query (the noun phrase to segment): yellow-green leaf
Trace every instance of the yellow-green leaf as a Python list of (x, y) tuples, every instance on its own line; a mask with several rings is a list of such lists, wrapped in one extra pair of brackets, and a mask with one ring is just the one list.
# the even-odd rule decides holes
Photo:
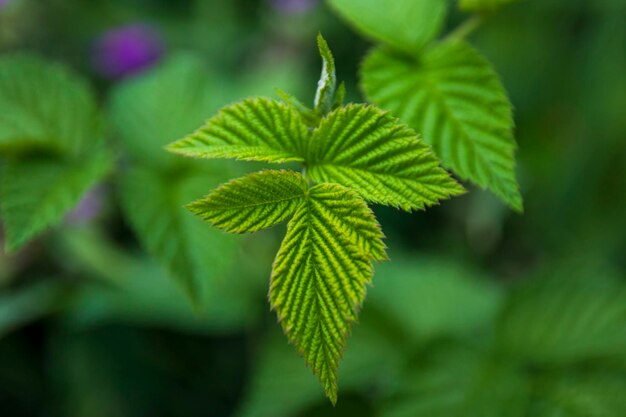
[[(363, 227), (358, 225), (363, 219), (355, 218), (368, 210), (365, 204), (355, 192), (336, 184), (320, 184), (310, 189), (306, 202), (300, 206), (289, 225), (287, 233), (274, 263), (270, 288), (270, 300), (272, 307), (277, 313), (280, 324), (291, 342), (304, 357), (306, 363), (318, 377), (327, 395), (334, 404), (337, 398), (337, 370), (351, 326), (356, 320), (359, 309), (365, 297), (366, 285), (372, 279), (371, 250), (369, 256), (363, 248), (381, 248), (380, 234), (365, 246), (362, 241), (371, 239), (370, 232), (378, 227), (373, 216), (367, 216), (369, 222)], [(356, 207), (352, 214), (346, 214), (350, 209)], [(353, 234), (358, 234), (362, 239), (355, 239)]]
[(168, 150), (185, 156), (210, 159), (223, 158), (228, 158), (252, 161), (279, 162), (304, 161), (299, 151), (309, 136), (307, 127), (296, 110), (284, 103), (265, 98), (252, 98), (224, 108), (201, 128), (185, 138), (169, 145)]
[(325, 118), (314, 132), (308, 150), (307, 160), (311, 177), (319, 182), (335, 182), (357, 190), (367, 201), (399, 207), (408, 211), (435, 204), (442, 199), (463, 193), (463, 189), (439, 166), (439, 162), (428, 145), (423, 142), (414, 131), (402, 124), (388, 113), (371, 106), (352, 104), (333, 111)]
[(188, 209), (212, 225), (231, 233), (244, 233), (253, 232), (273, 226), (281, 222), (293, 214), (305, 198), (308, 187), (306, 180), (298, 173), (291, 171), (282, 171), (266, 170), (256, 173), (250, 174), (242, 178), (234, 180), (221, 186), (202, 199), (188, 205)]
[(314, 102), (315, 108), (318, 113), (323, 115), (329, 112), (332, 108), (335, 100), (335, 96), (337, 81), (334, 57), (327, 43), (320, 33), (317, 39), (319, 51), (323, 61), (323, 66), (321, 76), (318, 85)]

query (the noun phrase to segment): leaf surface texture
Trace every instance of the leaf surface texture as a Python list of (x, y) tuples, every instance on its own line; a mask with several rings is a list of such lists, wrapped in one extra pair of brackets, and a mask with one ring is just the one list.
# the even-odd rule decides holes
[(377, 48), (366, 58), (362, 70), (362, 86), (370, 101), (390, 111), (423, 135), (425, 141), (431, 144), (443, 163), (461, 177), (491, 190), (517, 212), (522, 210), (522, 200), (516, 178), (514, 153), (516, 146), (513, 136), (513, 123), (511, 106), (499, 78), (486, 59), (465, 42), (444, 42), (429, 48), (415, 60), (393, 54), (382, 48)]
[[(372, 236), (372, 231), (378, 229), (378, 224), (365, 204), (356, 193), (337, 184), (322, 184), (311, 188), (305, 204), (301, 205), (289, 224), (287, 233), (274, 263), (270, 287), (270, 301), (286, 334), (319, 379), (328, 397), (335, 403), (337, 396), (337, 368), (345, 346), (345, 342), (365, 296), (365, 287), (372, 279), (372, 254), (382, 250), (382, 232)], [(358, 214), (369, 213), (366, 224), (359, 226), (363, 219), (357, 219)], [(338, 215), (351, 210), (353, 215)], [(354, 234), (361, 236), (355, 242)]]
[(310, 174), (317, 182), (335, 182), (357, 190), (367, 201), (399, 207), (406, 210), (422, 209), (426, 206), (436, 204), (439, 200), (463, 193), (463, 189), (444, 171), (428, 145), (421, 141), (416, 133), (385, 112), (372, 106), (351, 104), (334, 111), (325, 118), (314, 132), (308, 150), (307, 160), (310, 164)]
[(273, 226), (281, 222), (293, 214), (305, 198), (308, 186), (301, 174), (290, 171), (278, 171), (266, 170), (237, 179), (219, 187), (204, 198), (193, 203), (188, 206), (191, 211), (214, 226), (231, 233), (244, 233), (253, 232)]
[(223, 108), (218, 115), (210, 119), (206, 125), (187, 137), (168, 146), (170, 151), (186, 156), (211, 159), (220, 158), (231, 158), (250, 161), (278, 162), (303, 161), (300, 150), (308, 136), (308, 130), (298, 112), (286, 104), (266, 98), (245, 99), (239, 103)]

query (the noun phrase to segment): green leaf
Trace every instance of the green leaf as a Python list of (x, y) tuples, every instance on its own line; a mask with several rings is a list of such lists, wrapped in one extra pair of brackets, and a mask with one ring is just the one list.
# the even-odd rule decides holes
[(375, 49), (366, 59), (362, 68), (362, 86), (369, 100), (390, 111), (421, 134), (432, 146), (446, 167), (450, 168), (458, 175), (492, 191), (512, 208), (517, 211), (522, 211), (522, 201), (515, 175), (515, 164), (514, 153), (516, 146), (512, 131), (513, 123), (511, 106), (500, 80), (486, 59), (464, 42), (444, 42), (427, 49), (416, 61), (395, 55), (383, 49)]
[(408, 370), (406, 379), (400, 380), (399, 392), (381, 405), (379, 416), (384, 417), (444, 417), (453, 416), (476, 417), (525, 417), (530, 395), (530, 382), (525, 374), (511, 364), (461, 346), (453, 346), (440, 348), (433, 352), (422, 356), (422, 360), (415, 369)]
[(351, 104), (334, 111), (327, 116), (313, 134), (308, 151), (307, 160), (310, 176), (318, 182), (336, 182), (354, 189), (367, 200), (372, 202), (399, 207), (405, 210), (422, 209), (426, 206), (435, 204), (442, 199), (461, 194), (464, 190), (439, 166), (439, 162), (425, 143), (421, 141), (416, 133), (385, 112), (371, 106)]
[(370, 311), (379, 311), (383, 313), (388, 324), (395, 323), (392, 327), (400, 330), (407, 340), (403, 345), (408, 349), (436, 338), (461, 336), (474, 333), (478, 330), (491, 327), (503, 301), (503, 294), (487, 275), (471, 267), (452, 258), (436, 256), (426, 253), (411, 255), (392, 254), (393, 262), (386, 263), (377, 268), (377, 283), (374, 290), (368, 296), (368, 308), (364, 311), (363, 322)]
[(92, 92), (82, 79), (59, 65), (52, 64), (34, 56), (22, 55), (7, 55), (0, 58), (0, 151), (13, 153), (33, 150), (48, 150), (67, 155), (76, 155), (102, 138), (101, 122)]
[(321, 75), (316, 93), (314, 102), (315, 110), (320, 114), (324, 115), (331, 111), (335, 102), (335, 96), (337, 81), (334, 57), (333, 56), (327, 43), (320, 33), (318, 35), (317, 40), (319, 51), (323, 61), (323, 66)]
[(586, 265), (570, 261), (567, 266), (555, 268), (541, 274), (516, 291), (504, 309), (498, 323), (498, 341), (501, 349), (507, 353), (534, 363), (554, 365), (574, 363), (581, 360), (626, 357), (626, 286), (606, 268)]
[(379, 261), (387, 261), (386, 247), (383, 242), (384, 236), (380, 227), (371, 209), (359, 198), (355, 198), (355, 194), (346, 192), (346, 188), (336, 184), (323, 184), (314, 188), (309, 195), (324, 211), (327, 220), (332, 222), (337, 231), (348, 238), (368, 259)]
[(110, 155), (101, 148), (103, 137), (102, 123), (92, 92), (82, 79), (58, 65), (49, 63), (39, 58), (25, 55), (8, 55), (0, 59), (0, 152), (13, 156), (6, 161), (0, 182), (0, 210), (7, 234), (6, 250), (15, 250), (50, 226), (61, 221), (65, 213), (75, 206), (84, 192), (105, 175), (111, 164)]
[(50, 226), (60, 222), (68, 211), (75, 207), (84, 193), (107, 174), (111, 166), (111, 159), (108, 152), (101, 150), (93, 155), (81, 160), (72, 161), (46, 157), (35, 157), (9, 161), (5, 164), (0, 180), (0, 212), (5, 225), (7, 251), (16, 250)]
[(255, 98), (245, 100), (234, 105), (223, 108), (218, 115), (210, 119), (205, 126), (183, 139), (169, 145), (168, 150), (185, 156), (210, 159), (223, 158), (231, 158), (250, 161), (278, 162), (303, 161), (300, 150), (309, 135), (306, 125), (296, 110), (286, 104), (265, 98)]
[[(102, 231), (90, 228), (69, 228), (58, 234), (54, 246), (57, 259), (62, 262), (71, 259), (74, 268), (90, 278), (73, 294), (71, 306), (64, 310), (63, 324), (82, 331), (112, 323), (214, 335), (245, 331), (258, 322), (259, 316), (257, 312), (258, 300), (267, 291), (262, 279), (266, 273), (262, 268), (258, 268), (258, 261), (267, 259), (272, 246), (260, 236), (255, 239), (253, 247), (243, 253), (236, 266), (221, 279), (211, 279), (211, 271), (207, 271), (206, 282), (208, 288), (202, 302), (202, 309), (194, 308), (181, 287), (152, 259), (143, 252), (131, 251), (118, 245)], [(222, 247), (215, 247), (214, 251), (224, 252)]]
[(150, 255), (160, 262), (198, 304), (203, 302), (210, 281), (222, 278), (230, 269), (235, 249), (233, 237), (207, 227), (201, 220), (184, 208), (185, 204), (202, 194), (207, 188), (218, 184), (229, 172), (218, 175), (214, 172), (190, 170), (178, 172), (161, 172), (143, 168), (134, 168), (123, 174), (121, 181), (121, 200), (124, 212), (139, 239)]
[(572, 373), (543, 378), (536, 390), (537, 394), (528, 415), (535, 417), (617, 417), (626, 409), (626, 379), (623, 374), (612, 372), (587, 371), (583, 373)]
[(64, 285), (57, 281), (50, 280), (33, 284), (17, 289), (6, 292), (0, 292), (0, 340), (6, 335), (19, 328), (43, 317), (55, 311), (61, 307), (62, 302), (67, 294)]
[(213, 191), (207, 196), (187, 206), (189, 210), (214, 226), (231, 233), (244, 233), (253, 232), (273, 226), (293, 215), (305, 198), (308, 187), (306, 180), (298, 173), (290, 171), (280, 171), (267, 170), (257, 173), (250, 174), (242, 178), (231, 181)]
[(145, 165), (162, 169), (175, 158), (162, 150), (163, 146), (182, 137), (195, 129), (203, 123), (209, 115), (217, 111), (221, 104), (233, 99), (224, 96), (222, 84), (206, 67), (200, 60), (190, 55), (176, 55), (147, 75), (124, 82), (113, 91), (110, 107), (111, 118), (122, 139), (121, 144), (134, 160)]
[[(367, 222), (353, 230), (363, 219), (357, 215), (368, 211), (364, 202), (352, 191), (336, 184), (320, 184), (310, 189), (306, 203), (301, 205), (289, 224), (287, 233), (274, 263), (270, 287), (270, 301), (286, 334), (319, 379), (328, 397), (335, 404), (337, 397), (337, 370), (352, 323), (356, 321), (358, 312), (365, 296), (365, 287), (372, 277), (371, 257), (367, 253), (368, 248), (380, 248), (382, 233), (372, 239), (370, 232), (379, 226), (371, 213)], [(343, 214), (352, 209), (357, 209), (351, 214)], [(355, 244), (354, 235), (361, 236)]]
[(334, 110), (344, 105), (347, 93), (346, 90), (345, 82), (341, 82), (338, 87), (335, 96), (335, 101), (332, 109)]
[(410, 54), (416, 53), (439, 33), (444, 23), (447, 12), (447, 2), (443, 0), (397, 0), (391, 1), (369, 0), (328, 0), (331, 6), (344, 18), (359, 31), (370, 39), (384, 43), (394, 48)]
[(492, 11), (501, 7), (507, 4), (514, 2), (518, 0), (460, 0), (459, 5), (460, 9), (464, 11)]

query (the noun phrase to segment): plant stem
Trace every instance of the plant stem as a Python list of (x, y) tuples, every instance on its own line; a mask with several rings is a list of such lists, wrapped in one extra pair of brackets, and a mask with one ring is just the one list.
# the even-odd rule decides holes
[(462, 23), (445, 37), (443, 41), (459, 41), (464, 39), (477, 29), (485, 21), (487, 16), (484, 14), (475, 14), (466, 20)]
[(309, 186), (309, 187), (313, 187), (315, 184), (315, 183), (311, 177), (307, 175), (307, 166), (305, 165), (302, 170), (302, 175), (305, 180)]

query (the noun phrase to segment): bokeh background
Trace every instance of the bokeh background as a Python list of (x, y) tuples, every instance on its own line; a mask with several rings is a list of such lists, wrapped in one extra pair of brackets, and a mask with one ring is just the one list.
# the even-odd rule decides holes
[[(0, 0), (0, 54), (27, 50), (68, 66), (90, 81), (107, 116), (109, 144), (119, 158), (115, 172), (88, 193), (62, 224), (14, 255), (0, 253), (0, 417), (35, 416), (100, 417), (175, 416), (301, 417), (310, 416), (442, 416), (626, 416), (626, 3), (622, 0), (524, 0), (503, 8), (470, 37), (472, 42), (496, 66), (515, 106), (518, 170), (526, 211), (515, 215), (490, 194), (477, 189), (425, 212), (409, 214), (374, 206), (386, 234), (391, 261), (378, 266), (359, 324), (355, 328), (341, 366), (339, 403), (333, 409), (313, 376), (283, 336), (266, 299), (271, 264), (285, 226), (249, 236), (225, 236), (188, 217), (180, 228), (197, 244), (198, 274), (206, 280), (200, 302), (193, 306), (156, 254), (160, 250), (123, 213), (133, 211), (140, 217), (151, 210), (176, 210), (221, 182), (259, 167), (233, 162), (206, 162), (191, 175), (161, 149), (163, 145), (194, 129), (224, 105), (252, 95), (275, 95), (275, 86), (311, 102), (321, 66), (314, 39), (320, 30), (335, 53), (339, 79), (346, 81), (349, 100), (363, 101), (358, 86), (359, 62), (371, 46), (319, 0)], [(454, 6), (446, 27), (453, 28), (466, 18)]]

